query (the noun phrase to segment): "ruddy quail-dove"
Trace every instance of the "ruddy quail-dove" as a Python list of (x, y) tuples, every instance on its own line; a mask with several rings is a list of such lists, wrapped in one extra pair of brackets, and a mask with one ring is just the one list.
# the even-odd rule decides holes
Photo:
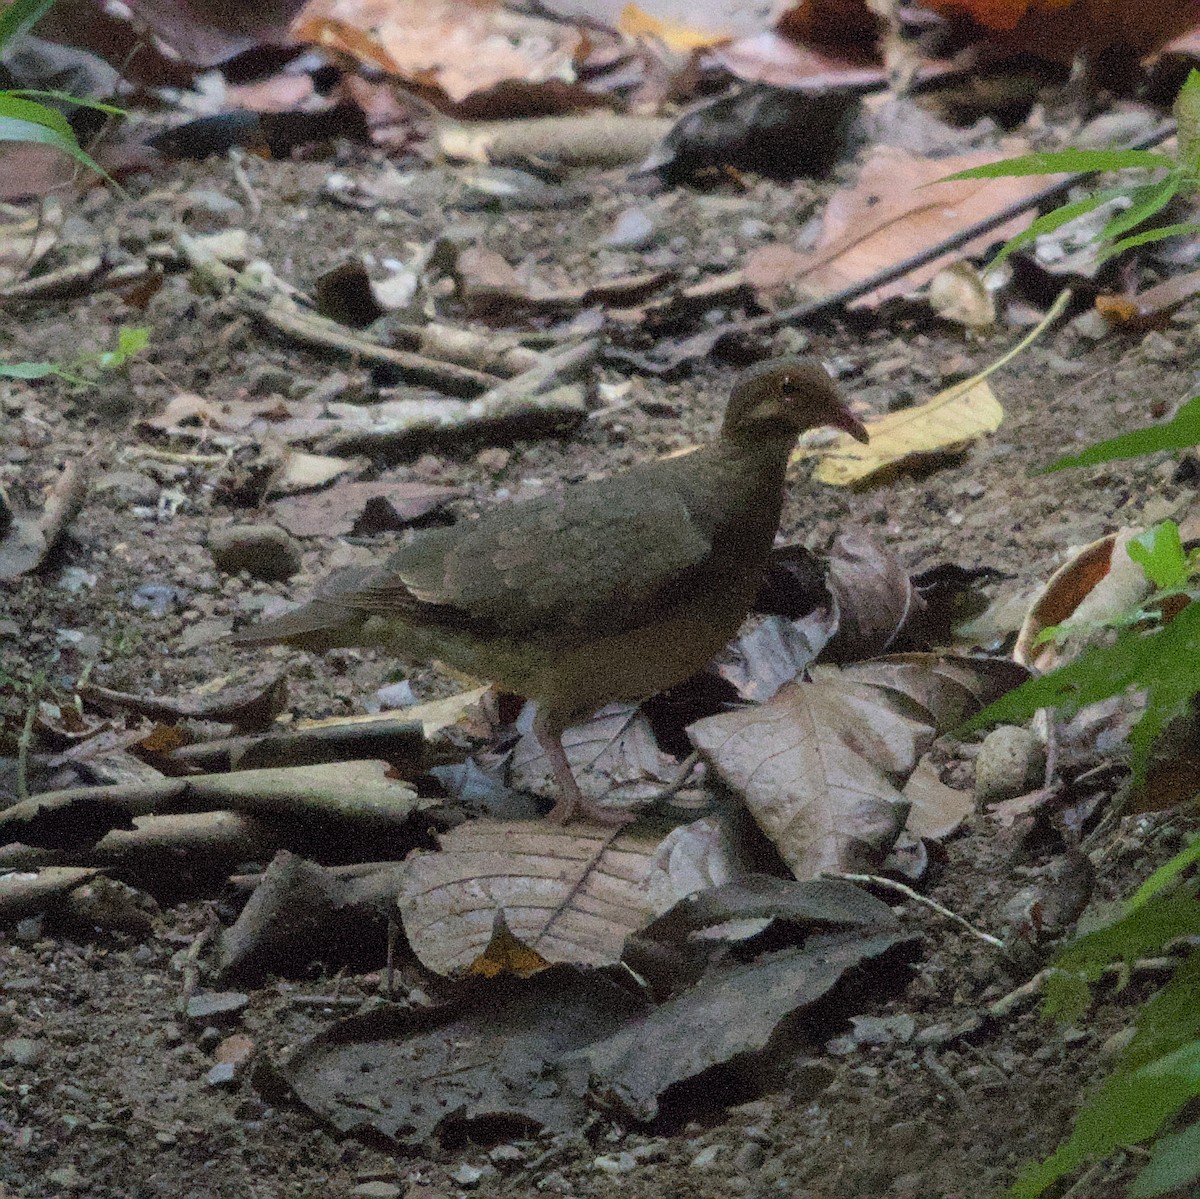
[(351, 567), (331, 575), (300, 608), (234, 634), (240, 644), (284, 643), (315, 651), (344, 646), (379, 646), (408, 659), (437, 659), (537, 702), (534, 732), (548, 757), (559, 794), (550, 817), (565, 823), (578, 811), (602, 823), (620, 823), (630, 817), (583, 797), (560, 739), (566, 727), (613, 701), (639, 701), (695, 675), (730, 641), (747, 614), (763, 579), (781, 513), (786, 465), (801, 432), (830, 425), (866, 442), (868, 432), (845, 405), (826, 371), (812, 359), (784, 357), (754, 365), (736, 379), (717, 438), (687, 455), (643, 463), (608, 478), (565, 486), (560, 492), (497, 507), (477, 519), (422, 533), (377, 567)]

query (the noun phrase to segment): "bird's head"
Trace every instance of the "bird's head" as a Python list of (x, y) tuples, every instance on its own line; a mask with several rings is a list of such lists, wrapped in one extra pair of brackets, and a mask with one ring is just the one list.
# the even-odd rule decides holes
[(869, 439), (866, 429), (847, 407), (826, 370), (814, 359), (796, 356), (786, 356), (758, 363), (742, 372), (733, 388), (722, 427), (722, 435), (738, 440), (793, 438), (812, 428), (830, 426), (844, 431), (865, 444)]

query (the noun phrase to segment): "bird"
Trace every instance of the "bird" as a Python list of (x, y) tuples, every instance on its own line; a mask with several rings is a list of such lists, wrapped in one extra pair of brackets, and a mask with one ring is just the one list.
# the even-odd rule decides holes
[(498, 505), (477, 518), (421, 533), (377, 566), (350, 566), (328, 577), (299, 608), (234, 633), (240, 645), (281, 643), (317, 652), (344, 646), (378, 646), (409, 661), (436, 659), (537, 703), (533, 731), (552, 769), (558, 797), (549, 817), (563, 824), (580, 815), (602, 824), (621, 824), (632, 817), (582, 795), (560, 738), (568, 727), (614, 701), (637, 702), (694, 676), (730, 642), (748, 613), (767, 569), (781, 514), (787, 465), (800, 433), (828, 425), (866, 443), (867, 429), (845, 404), (825, 367), (812, 358), (785, 356), (758, 362), (737, 376), (716, 438), (684, 455), (643, 462), (601, 479), (580, 481), (535, 498)]

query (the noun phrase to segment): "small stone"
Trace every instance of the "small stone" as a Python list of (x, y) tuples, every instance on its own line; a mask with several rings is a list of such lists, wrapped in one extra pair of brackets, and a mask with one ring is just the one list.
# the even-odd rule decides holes
[(273, 394), (290, 395), (295, 376), (291, 370), (271, 363), (259, 363), (248, 372), (246, 386), (250, 396), (265, 396)]
[(375, 697), (383, 708), (399, 708), (413, 705), (417, 702), (417, 698), (408, 679), (404, 679), (380, 688), (375, 692)]
[(766, 1152), (762, 1144), (748, 1139), (739, 1147), (734, 1156), (733, 1163), (734, 1169), (743, 1174), (751, 1174), (757, 1172), (762, 1166), (765, 1160)]
[(238, 215), (244, 210), (242, 204), (237, 200), (212, 189), (193, 189), (184, 194), (177, 203), (179, 207), (185, 208), (215, 216)]
[(51, 1172), (48, 1176), (48, 1180), (54, 1189), (59, 1189), (69, 1191), (81, 1191), (88, 1186), (87, 1178), (73, 1165), (68, 1165)]
[(46, 1042), (34, 1038), (14, 1037), (0, 1043), (0, 1060), (10, 1065), (29, 1068), (36, 1067), (45, 1059), (48, 1049)]
[(465, 1188), (475, 1188), (484, 1177), (484, 1170), (468, 1163), (463, 1163), (454, 1171), (449, 1174), (449, 1178), (457, 1184)]
[(213, 1052), (213, 1056), (218, 1063), (229, 1063), (235, 1066), (241, 1065), (248, 1061), (253, 1054), (255, 1046), (252, 1038), (243, 1033), (236, 1033), (225, 1038), (216, 1046)]
[(476, 464), (483, 469), (493, 473), (497, 473), (505, 469), (511, 461), (511, 452), (503, 447), (489, 447), (479, 452), (476, 458)]
[(199, 992), (188, 1000), (186, 1011), (188, 1019), (198, 1023), (207, 1023), (215, 1019), (228, 1018), (240, 1013), (249, 1002), (247, 994), (236, 992)]
[(249, 235), (246, 230), (233, 228), (218, 233), (192, 236), (188, 238), (192, 253), (204, 258), (214, 259), (228, 266), (240, 269), (248, 264), (251, 256)]
[(16, 939), (23, 943), (32, 943), (41, 938), (44, 919), (44, 913), (39, 915), (23, 918), (17, 922), (14, 932)]
[(95, 494), (110, 496), (118, 504), (153, 507), (157, 505), (160, 488), (159, 484), (141, 472), (132, 470), (115, 470), (102, 475), (95, 484)]
[(67, 566), (60, 574), (57, 583), (61, 589), (71, 594), (76, 594), (83, 590), (92, 590), (96, 585), (98, 576), (77, 566)]
[(244, 570), (254, 578), (266, 581), (280, 581), (288, 579), (299, 571), (302, 559), (299, 545), (286, 531), (274, 525), (256, 524), (232, 525), (210, 535), (209, 550), (218, 569), (226, 574), (232, 575)]
[(698, 1152), (689, 1164), (692, 1169), (705, 1170), (711, 1167), (723, 1149), (723, 1145), (716, 1144), (705, 1147)]
[(1159, 331), (1151, 331), (1145, 335), (1140, 346), (1142, 355), (1147, 361), (1162, 363), (1172, 363), (1179, 357), (1179, 350), (1175, 343)]
[(391, 1182), (379, 1180), (362, 1183), (351, 1188), (349, 1195), (354, 1199), (398, 1199), (402, 1192), (400, 1186)]
[(652, 218), (641, 208), (628, 208), (618, 216), (611, 231), (604, 239), (604, 244), (610, 248), (635, 250), (648, 248), (657, 238), (657, 228)]
[(232, 1062), (219, 1062), (210, 1069), (206, 1076), (206, 1083), (212, 1087), (227, 1087), (233, 1085), (236, 1080), (237, 1066)]
[(1003, 724), (988, 734), (980, 747), (976, 762), (975, 799), (981, 806), (1026, 794), (1040, 784), (1045, 770), (1045, 750), (1039, 738), (1026, 728)]
[(593, 1159), (592, 1165), (594, 1169), (611, 1174), (620, 1174), (627, 1173), (635, 1169), (637, 1165), (637, 1161), (631, 1152), (622, 1152), (616, 1154), (602, 1155)]
[(511, 1144), (503, 1144), (493, 1147), (488, 1154), (489, 1160), (495, 1165), (500, 1166), (517, 1164), (525, 1160), (525, 1153), (519, 1146)]
[(130, 599), (130, 605), (133, 609), (144, 611), (153, 618), (160, 619), (176, 609), (186, 606), (189, 597), (186, 592), (171, 584), (150, 582), (140, 585), (134, 592)]
[(1075, 318), (1070, 323), (1070, 327), (1076, 331), (1081, 337), (1093, 341), (1100, 341), (1107, 337), (1112, 331), (1112, 326), (1108, 319), (1095, 309), (1090, 308)]

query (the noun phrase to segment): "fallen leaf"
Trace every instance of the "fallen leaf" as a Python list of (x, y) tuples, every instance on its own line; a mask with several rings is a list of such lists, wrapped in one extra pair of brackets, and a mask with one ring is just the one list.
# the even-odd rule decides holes
[(957, 262), (941, 270), (930, 283), (928, 293), (929, 305), (938, 316), (975, 332), (984, 332), (995, 326), (996, 314), (994, 298), (976, 268), (968, 262)]
[(815, 878), (824, 871), (863, 871), (879, 866), (904, 824), (907, 804), (899, 790), (934, 737), (932, 728), (895, 713), (880, 692), (878, 699), (858, 694), (832, 676), (818, 682), (789, 684), (765, 704), (708, 717), (688, 727), (688, 736), (742, 801), (798, 879)]
[(422, 86), (438, 86), (455, 103), (507, 81), (542, 83), (552, 79), (570, 83), (574, 80), (573, 58), (584, 42), (579, 30), (570, 25), (516, 12), (488, 0), (467, 4), (446, 0), (310, 0), (291, 26), (295, 39), (344, 53), (363, 63)]
[(917, 837), (940, 841), (951, 835), (974, 810), (974, 799), (972, 793), (948, 786), (941, 781), (935, 768), (927, 759), (922, 759), (904, 787), (903, 794), (911, 805), (906, 824), (906, 830)]
[(883, 481), (906, 469), (928, 466), (930, 462), (962, 452), (983, 434), (994, 432), (1004, 419), (1004, 411), (986, 381), (965, 388), (957, 384), (923, 404), (893, 412), (866, 423), (871, 437), (869, 445), (862, 445), (840, 432), (830, 444), (816, 449), (802, 447), (795, 452), (794, 459), (816, 456), (820, 459), (813, 478), (823, 483), (840, 486), (857, 486)]
[(700, 29), (666, 18), (653, 16), (634, 3), (627, 3), (621, 12), (617, 26), (618, 32), (632, 38), (647, 37), (660, 42), (673, 51), (691, 51), (723, 43), (729, 39), (730, 34), (719, 29)]
[[(811, 296), (823, 296), (854, 285), (941, 242), (957, 230), (968, 227), (1037, 192), (1060, 176), (1035, 176), (940, 183), (945, 176), (1021, 152), (1020, 146), (1007, 145), (950, 157), (922, 158), (894, 146), (878, 145), (869, 152), (854, 188), (834, 194), (825, 211), (821, 235), (803, 263), (803, 285)], [(884, 300), (908, 294), (957, 261), (984, 253), (990, 246), (1016, 235), (1029, 225), (1029, 215), (1019, 215), (1003, 225), (873, 291), (853, 303), (852, 307), (878, 307)]]
[(466, 974), (487, 978), (493, 978), (506, 974), (519, 978), (527, 978), (549, 967), (551, 963), (513, 934), (508, 927), (503, 908), (498, 908), (495, 914), (491, 937), (483, 953), (467, 967)]
[[(677, 776), (678, 762), (659, 748), (648, 720), (631, 705), (609, 705), (585, 723), (566, 729), (561, 740), (576, 779), (586, 797), (604, 801), (617, 810), (654, 797)], [(551, 767), (540, 742), (529, 732), (518, 743), (511, 762), (510, 782), (513, 787), (546, 796), (558, 794)]]
[(825, 656), (834, 661), (850, 661), (885, 653), (904, 634), (920, 623), (926, 605), (895, 555), (867, 532), (851, 528), (839, 534), (831, 547), (826, 586), (834, 602), (837, 628), (826, 647)]
[(388, 1005), (336, 1023), (297, 1049), (279, 1070), (296, 1098), (341, 1132), (370, 1131), (413, 1149), (436, 1136), (452, 1143), (486, 1142), (499, 1129), (564, 1133), (581, 1126), (588, 1118), (586, 1069), (562, 1061), (573, 1050), (610, 1034), (645, 1011), (647, 1005), (630, 990), (599, 973), (557, 966), (524, 980), (507, 977), (489, 982), (474, 979), (469, 989), (431, 1011)]
[(343, 536), (352, 532), (377, 532), (407, 527), (436, 512), (465, 493), (459, 488), (391, 479), (380, 479), (368, 482), (347, 482), (321, 492), (276, 501), (273, 508), (277, 522), (295, 536)]
[(441, 838), (441, 852), (416, 854), (405, 862), (398, 904), (409, 944), (425, 966), (443, 976), (466, 968), (483, 953), (491, 937), (495, 911), (502, 907), (514, 935), (548, 961), (601, 965), (617, 962), (625, 938), (665, 908), (653, 908), (647, 880), (654, 866), (662, 834), (581, 826), (559, 827), (544, 821), (506, 822), (472, 821), (453, 829)]

